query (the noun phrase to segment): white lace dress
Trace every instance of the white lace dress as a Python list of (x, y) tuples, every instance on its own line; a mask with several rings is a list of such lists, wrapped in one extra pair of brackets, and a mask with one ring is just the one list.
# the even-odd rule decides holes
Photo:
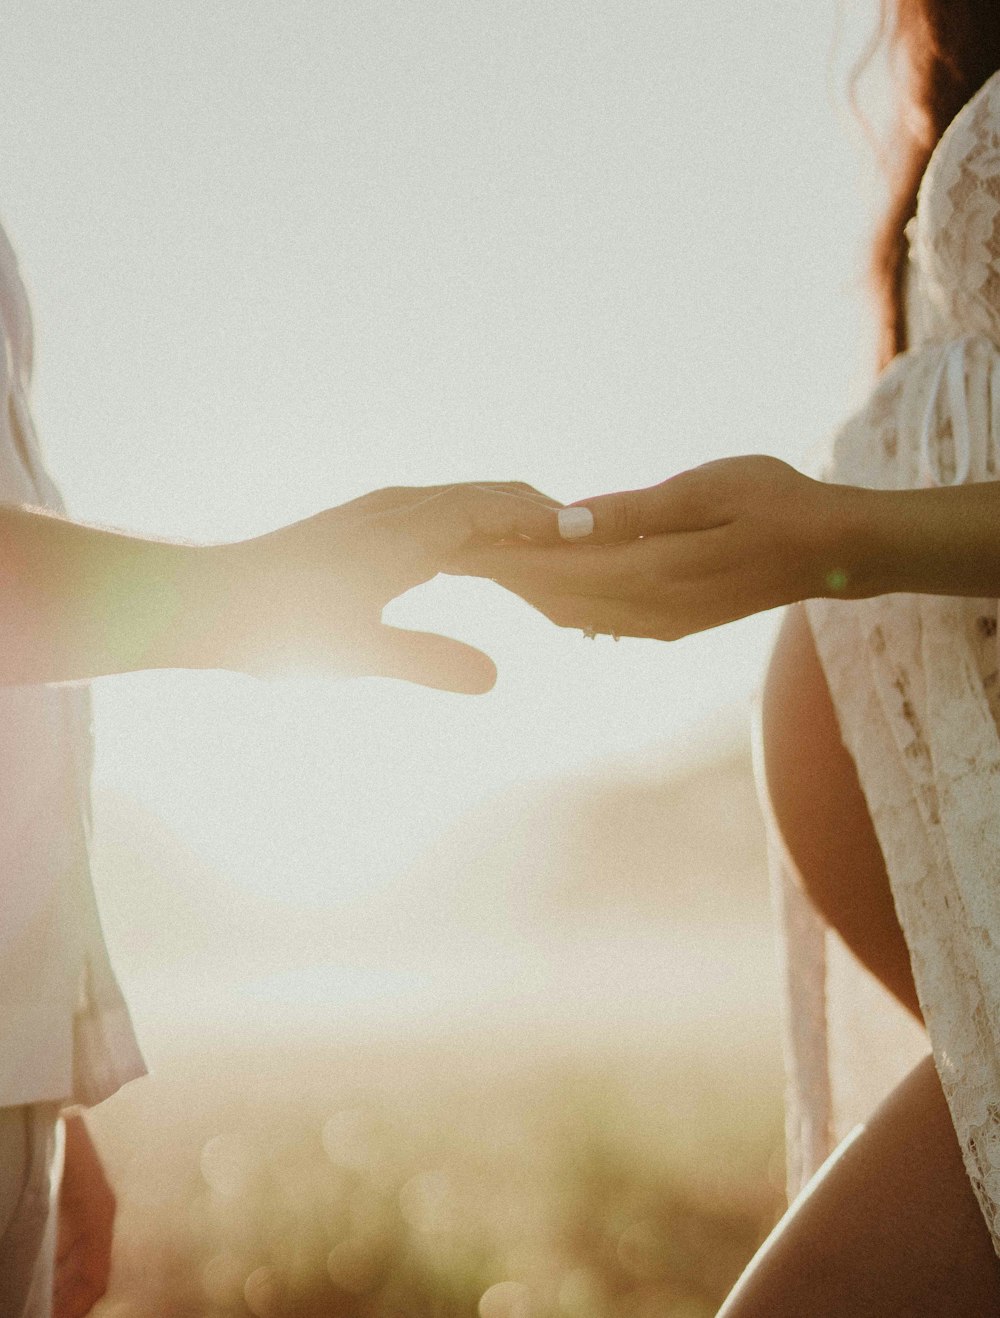
[[(770, 827), (772, 884), (784, 972), (788, 1194), (793, 1198), (844, 1136), (867, 1115), (929, 1049), (933, 1052), (969, 1177), (1000, 1255), (1000, 701), (996, 600), (893, 594), (862, 601), (811, 600), (806, 607), (845, 743), (854, 760), (888, 870), (896, 910), (907, 942), (927, 1033), (852, 955), (793, 882), (777, 829)], [(885, 368), (865, 405), (834, 435), (823, 475), (834, 482), (877, 488), (905, 488), (1000, 479), (1000, 70), (961, 111), (939, 142), (923, 179), (910, 237), (907, 313), (912, 348)]]

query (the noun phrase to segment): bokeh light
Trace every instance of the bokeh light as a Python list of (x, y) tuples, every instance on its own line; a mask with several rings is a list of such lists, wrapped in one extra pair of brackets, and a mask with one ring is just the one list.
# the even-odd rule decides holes
[(225, 1133), (214, 1136), (205, 1143), (201, 1155), (201, 1171), (206, 1183), (216, 1194), (228, 1199), (236, 1199), (245, 1194), (252, 1171), (252, 1159), (249, 1147), (245, 1139), (237, 1133)]
[(538, 1318), (538, 1311), (529, 1288), (521, 1282), (507, 1281), (492, 1285), (480, 1299), (478, 1308), (479, 1318)]
[(262, 1266), (255, 1269), (246, 1279), (243, 1289), (243, 1297), (248, 1308), (255, 1318), (280, 1318), (285, 1300), (285, 1291), (274, 1270), (266, 1266)]

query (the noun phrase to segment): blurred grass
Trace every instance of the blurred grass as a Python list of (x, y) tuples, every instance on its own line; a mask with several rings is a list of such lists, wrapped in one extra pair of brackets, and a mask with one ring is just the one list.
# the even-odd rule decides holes
[(176, 1055), (153, 1076), (129, 1086), (88, 1117), (120, 1196), (113, 1288), (94, 1314), (106, 1318), (551, 1318), (710, 1318), (784, 1207), (781, 1071), (771, 1054), (701, 1050), (533, 1042), (497, 1023), (495, 1032), (333, 1043), (218, 1045)]
[(290, 899), (258, 904), (187, 852), (158, 820), (125, 801), (102, 798), (98, 852), (103, 916), (155, 1075), (125, 1088), (88, 1117), (120, 1197), (113, 1285), (97, 1318), (679, 1318), (710, 1318), (785, 1206), (779, 999), (764, 844), (744, 732), (732, 746), (674, 775), (642, 764), (487, 801), (431, 847), (418, 865), (377, 895), (359, 890), (347, 904), (299, 905)]

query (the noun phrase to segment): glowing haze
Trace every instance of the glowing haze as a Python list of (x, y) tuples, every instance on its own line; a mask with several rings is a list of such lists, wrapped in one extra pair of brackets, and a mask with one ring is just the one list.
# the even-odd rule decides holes
[[(562, 499), (660, 480), (677, 470), (732, 452), (768, 451), (801, 465), (865, 387), (872, 336), (858, 285), (876, 192), (871, 158), (844, 106), (843, 82), (872, 25), (874, 4), (848, 7), (834, 54), (835, 5), (679, 4), (665, 0), (353, 2), (229, 0), (131, 4), (54, 0), (6, 12), (0, 72), (4, 95), (1, 208), (34, 302), (37, 335), (35, 409), (49, 461), (76, 516), (145, 532), (209, 541), (248, 536), (383, 484), (521, 478)], [(466, 811), (517, 780), (580, 774), (601, 758), (683, 745), (706, 720), (741, 716), (756, 684), (774, 618), (757, 618), (672, 645), (586, 639), (554, 629), (525, 605), (484, 583), (440, 580), (394, 607), (393, 619), (462, 635), (497, 659), (501, 679), (492, 695), (472, 700), (384, 683), (270, 685), (226, 674), (152, 673), (97, 682), (100, 786), (148, 804), (195, 852), (241, 885), (298, 900), (378, 888)]]

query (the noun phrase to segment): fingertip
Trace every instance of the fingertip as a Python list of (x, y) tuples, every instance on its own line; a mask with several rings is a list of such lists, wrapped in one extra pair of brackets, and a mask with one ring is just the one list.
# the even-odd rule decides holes
[(486, 655), (482, 654), (478, 671), (474, 677), (470, 676), (470, 684), (464, 689), (464, 694), (475, 695), (484, 695), (492, 691), (496, 684), (498, 675), (495, 663)]
[(440, 688), (464, 695), (481, 695), (489, 693), (497, 682), (497, 667), (489, 656), (475, 648), (460, 642), (453, 642), (449, 649), (449, 670), (440, 670), (437, 675)]
[(564, 540), (571, 541), (588, 537), (593, 534), (595, 522), (592, 511), (584, 505), (578, 504), (559, 509), (557, 515), (557, 521), (559, 536)]
[(496, 670), (489, 674), (481, 673), (474, 675), (468, 672), (457, 675), (428, 677), (428, 676), (405, 675), (405, 679), (435, 690), (443, 691), (462, 696), (479, 696), (488, 694), (496, 684)]
[(385, 627), (383, 631), (384, 641), (374, 672), (383, 676), (394, 677), (435, 689), (470, 695), (486, 694), (494, 687), (497, 676), (496, 667), (491, 658), (474, 647), (454, 639), (435, 634)]

